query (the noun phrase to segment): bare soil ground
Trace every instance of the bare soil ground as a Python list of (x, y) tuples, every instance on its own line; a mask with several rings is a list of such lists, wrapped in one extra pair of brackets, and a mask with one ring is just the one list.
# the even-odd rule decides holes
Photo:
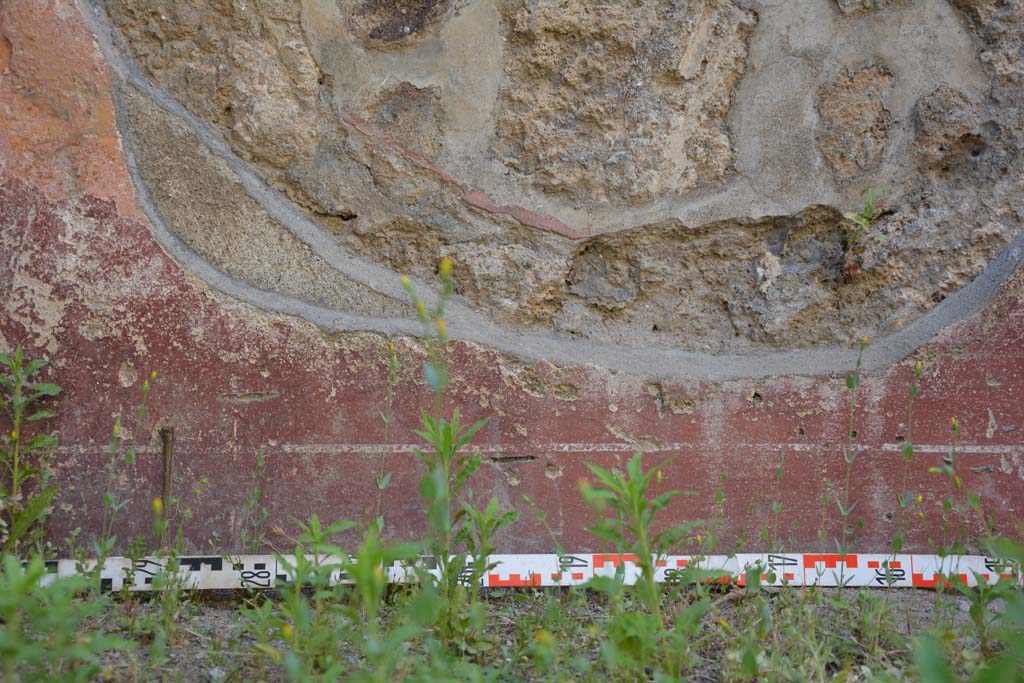
[[(272, 593), (211, 592), (198, 593), (181, 603), (161, 662), (151, 652), (155, 624), (163, 612), (156, 596), (133, 595), (125, 601), (117, 598), (89, 626), (137, 643), (133, 649), (104, 654), (101, 677), (103, 681), (168, 681), (225, 683), (229, 681), (288, 681), (284, 670), (255, 648), (256, 641), (244, 626), (244, 607), (278, 598)], [(567, 669), (563, 675), (539, 676), (523, 653), (528, 640), (540, 629), (550, 626), (552, 609), (557, 609), (562, 630), (553, 637), (570, 641), (559, 643), (570, 659), (582, 657), (595, 663), (601, 656), (602, 628), (609, 611), (603, 595), (558, 589), (519, 589), (487, 592), (488, 631), (494, 646), (483, 658), (484, 666), (493, 666), (498, 680), (588, 680)], [(857, 593), (886, 600), (885, 625), (894, 645), (888, 655), (885, 680), (902, 680), (910, 666), (909, 639), (938, 623), (957, 631), (969, 628), (969, 602), (963, 596), (915, 590), (847, 589), (851, 602)], [(742, 589), (732, 588), (714, 595), (713, 606), (704, 619), (700, 664), (689, 672), (692, 681), (734, 681), (728, 670), (728, 648), (732, 638), (729, 625), (741, 621), (752, 600)], [(829, 595), (814, 607), (817, 615), (797, 628), (834, 628), (834, 589), (825, 589)], [(869, 662), (841, 680), (876, 680), (878, 662)], [(358, 664), (361, 654), (353, 643), (338, 642), (340, 650), (349, 650), (353, 666)], [(780, 595), (778, 591), (765, 591), (768, 604), (775, 610)]]

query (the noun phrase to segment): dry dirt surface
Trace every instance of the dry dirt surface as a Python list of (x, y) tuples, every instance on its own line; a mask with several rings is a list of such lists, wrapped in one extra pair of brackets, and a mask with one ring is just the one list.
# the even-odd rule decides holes
[[(286, 680), (285, 672), (253, 648), (255, 640), (244, 631), (241, 611), (248, 599), (258, 603), (261, 598), (225, 592), (202, 595), (184, 605), (168, 645), (166, 661), (156, 663), (150, 655), (147, 622), (159, 618), (157, 601), (136, 596), (125, 602), (116, 602), (90, 625), (139, 644), (133, 650), (104, 655), (102, 681), (152, 680), (222, 683), (227, 681)], [(600, 656), (601, 627), (608, 614), (607, 604), (598, 594), (572, 594), (562, 589), (528, 591), (496, 591), (488, 594), (488, 633), (497, 645), (481, 663), (500, 668), (505, 657), (529, 644), (522, 642), (524, 625), (528, 627), (530, 637), (543, 621), (545, 608), (551, 598), (558, 600), (562, 620), (575, 625), (577, 641), (594, 638), (586, 655), (595, 663)], [(891, 630), (899, 636), (913, 637), (941, 620), (957, 629), (969, 624), (967, 600), (953, 595), (938, 596), (930, 591), (892, 591), (887, 597)], [(740, 611), (750, 607), (741, 589), (714, 594), (714, 608), (705, 618), (704, 633), (710, 636), (702, 654), (705, 660), (692, 675), (691, 680), (712, 681), (723, 680), (723, 658), (731, 637), (719, 623), (734, 623)], [(827, 627), (831, 608), (827, 600), (814, 612), (820, 628)], [(513, 680), (533, 681), (538, 676), (525, 662), (521, 670), (515, 669)], [(905, 653), (894, 653), (895, 673), (910, 665)], [(338, 643), (341, 651), (349, 650), (354, 665), (361, 657), (352, 643)], [(866, 590), (870, 598), (884, 597), (885, 590)]]

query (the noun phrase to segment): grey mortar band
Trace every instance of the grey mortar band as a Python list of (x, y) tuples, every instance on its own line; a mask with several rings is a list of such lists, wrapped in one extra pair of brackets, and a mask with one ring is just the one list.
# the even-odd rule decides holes
[[(262, 178), (234, 154), (223, 138), (140, 72), (138, 65), (115, 45), (114, 33), (98, 0), (76, 0), (110, 68), (113, 100), (126, 163), (142, 210), (151, 221), (157, 241), (187, 270), (217, 291), (258, 308), (300, 318), (332, 332), (366, 331), (384, 334), (418, 334), (422, 328), (416, 319), (361, 316), (315, 305), (301, 299), (251, 286), (213, 267), (171, 231), (153, 201), (136, 160), (132, 133), (125, 110), (124, 83), (129, 85), (187, 126), (211, 153), (225, 161), (248, 193), (267, 213), (344, 276), (393, 299), (405, 296), (396, 272), (346, 251), (321, 227), (266, 185)], [(821, 375), (842, 373), (852, 369), (858, 350), (839, 347), (782, 351), (759, 351), (746, 354), (717, 354), (661, 348), (619, 346), (565, 338), (542, 332), (519, 332), (497, 325), (457, 297), (447, 305), (449, 338), (476, 343), (532, 361), (545, 361), (560, 365), (591, 365), (638, 376), (719, 381), (780, 375)], [(945, 328), (985, 308), (1001, 285), (1024, 260), (1024, 233), (1020, 234), (970, 283), (949, 296), (925, 314), (894, 333), (873, 341), (864, 352), (863, 368), (870, 371), (885, 370), (915, 350)], [(436, 299), (432, 289), (413, 279), (415, 292), (428, 304)]]

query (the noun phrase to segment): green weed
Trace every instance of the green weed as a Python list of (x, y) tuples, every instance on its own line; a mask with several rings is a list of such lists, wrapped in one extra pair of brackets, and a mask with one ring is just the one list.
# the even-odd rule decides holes
[(157, 372), (153, 371), (142, 383), (140, 400), (134, 410), (134, 422), (129, 434), (125, 435), (120, 417), (116, 418), (112, 430), (111, 439), (108, 449), (110, 456), (107, 466), (107, 488), (102, 497), (102, 506), (103, 512), (100, 535), (93, 543), (93, 552), (97, 567), (101, 567), (105, 559), (110, 556), (116, 547), (117, 539), (114, 533), (117, 518), (122, 509), (129, 504), (126, 481), (135, 464), (137, 451), (137, 441), (142, 431), (143, 422), (146, 412), (146, 402), (157, 376)]
[[(861, 383), (861, 373), (864, 352), (869, 342), (865, 336), (860, 343), (855, 369), (847, 375), (846, 386), (849, 393), (848, 410), (848, 421), (846, 433), (846, 443), (843, 453), (845, 472), (842, 499), (836, 501), (840, 516), (841, 528), (841, 536), (836, 542), (838, 552), (842, 555), (850, 553), (856, 540), (856, 534), (862, 526), (862, 520), (851, 521), (851, 516), (858, 502), (850, 502), (850, 486), (854, 464), (862, 449), (855, 443), (858, 436), (856, 425), (857, 396)], [(840, 585), (845, 584), (845, 561), (840, 573)]]
[[(618, 554), (627, 553), (634, 556), (640, 575), (631, 591), (627, 592), (621, 581), (621, 570), (617, 579), (594, 578), (590, 586), (608, 595), (612, 601), (612, 612), (606, 628), (608, 638), (603, 650), (606, 660), (612, 668), (632, 676), (654, 668), (673, 680), (678, 678), (691, 653), (690, 642), (704, 613), (711, 604), (705, 595), (667, 620), (662, 608), (662, 587), (655, 575), (658, 561), (690, 539), (701, 522), (693, 521), (659, 531), (655, 530), (654, 519), (683, 491), (671, 490), (654, 495), (652, 483), (661, 480), (662, 465), (644, 472), (641, 455), (638, 451), (629, 462), (624, 473), (587, 463), (596, 483), (583, 482), (581, 491), (584, 501), (602, 516), (588, 530), (595, 536), (612, 544)], [(627, 607), (633, 595), (644, 610), (638, 610)]]
[(381, 508), (384, 490), (389, 486), (391, 479), (391, 472), (385, 472), (385, 462), (389, 443), (391, 428), (394, 418), (394, 396), (399, 366), (397, 353), (394, 343), (388, 343), (388, 371), (385, 400), (385, 408), (379, 414), (384, 425), (382, 445), (376, 482), (377, 495), (373, 518), (381, 519)]
[(490, 568), (487, 557), (494, 549), (494, 534), (517, 520), (516, 512), (499, 513), (495, 498), (482, 510), (474, 505), (468, 483), (481, 464), (480, 454), (468, 454), (464, 450), (471, 438), (488, 423), (487, 417), (467, 426), (463, 426), (459, 409), (454, 407), (450, 419), (442, 418), (443, 400), (449, 379), (447, 326), (444, 317), (445, 306), (454, 289), (451, 260), (444, 258), (438, 267), (441, 289), (435, 308), (430, 312), (413, 289), (408, 278), (403, 278), (403, 284), (412, 299), (424, 328), (428, 357), (424, 367), (424, 376), (434, 395), (433, 414), (421, 410), (421, 429), (414, 432), (430, 446), (414, 451), (427, 470), (420, 482), (420, 493), (426, 504), (426, 549), (436, 565), (436, 574), (420, 571), (420, 582), (439, 591), (440, 600), (436, 623), (440, 642), (445, 652), (457, 651), (478, 653), (492, 646), (482, 635), (486, 616), (476, 588)]
[(32, 424), (55, 416), (52, 408), (41, 406), (44, 402), (60, 394), (61, 388), (52, 383), (36, 382), (32, 379), (47, 363), (42, 360), (26, 360), (22, 349), (18, 346), (13, 357), (0, 353), (0, 388), (2, 392), (0, 406), (10, 422), (10, 432), (0, 436), (0, 461), (6, 471), (6, 477), (0, 478), (0, 545), (4, 553), (22, 554), (31, 549), (41, 552), (43, 525), (59, 488), (49, 485), (48, 455), (56, 446), (57, 440), (54, 435), (44, 433), (30, 434)]
[(848, 251), (854, 251), (860, 246), (865, 238), (870, 237), (878, 241), (885, 241), (887, 236), (871, 232), (883, 215), (884, 198), (888, 193), (888, 189), (877, 190), (870, 186), (863, 193), (865, 204), (855, 212), (847, 212), (843, 214), (845, 221), (844, 228), (846, 235)]
[(264, 525), (269, 514), (268, 509), (261, 503), (266, 471), (266, 456), (261, 449), (256, 456), (256, 464), (250, 489), (244, 505), (243, 516), (240, 533), (241, 546), (245, 550), (252, 553), (258, 552), (264, 545)]
[(107, 600), (96, 597), (78, 597), (89, 587), (88, 579), (79, 576), (57, 579), (47, 584), (43, 582), (46, 572), (42, 559), (37, 556), (23, 566), (14, 555), (4, 553), (0, 567), (0, 656), (6, 683), (41, 681), (82, 682), (94, 680), (99, 670), (99, 656), (106, 651), (130, 649), (133, 643), (106, 635), (101, 631), (86, 627), (88, 620), (108, 608)]

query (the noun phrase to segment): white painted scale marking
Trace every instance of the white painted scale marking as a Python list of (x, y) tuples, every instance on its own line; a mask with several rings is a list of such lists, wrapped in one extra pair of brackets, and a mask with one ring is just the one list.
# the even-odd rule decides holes
[[(960, 581), (969, 586), (977, 586), (980, 578), (989, 583), (1008, 581), (1024, 585), (1021, 568), (984, 556), (962, 555), (948, 556), (909, 554), (774, 553), (697, 556), (693, 555), (672, 555), (655, 558), (655, 581), (664, 582), (686, 579), (687, 568), (721, 572), (722, 577), (704, 576), (702, 580), (745, 585), (751, 572), (759, 574), (761, 585), (885, 587), (904, 588), (934, 588)], [(496, 566), (482, 578), (481, 587), (573, 586), (586, 584), (592, 577), (620, 577), (626, 584), (634, 584), (641, 574), (635, 555), (608, 553), (579, 553), (571, 554), (493, 554), (488, 560)], [(265, 589), (280, 587), (293, 581), (294, 575), (276, 555), (181, 556), (178, 571), (187, 587), (200, 590)], [(167, 558), (155, 556), (140, 558), (113, 557), (106, 560), (100, 574), (103, 590), (119, 591), (127, 585), (128, 591), (152, 591), (154, 579), (166, 570)], [(77, 560), (63, 559), (46, 562), (47, 578), (80, 574)], [(343, 563), (336, 557), (307, 555), (310, 560), (336, 569), (330, 574), (333, 583), (348, 583)], [(414, 567), (396, 564), (387, 568), (390, 583), (416, 581)], [(429, 558), (421, 558), (422, 567), (431, 566)], [(95, 561), (85, 561), (86, 570), (95, 567)]]

